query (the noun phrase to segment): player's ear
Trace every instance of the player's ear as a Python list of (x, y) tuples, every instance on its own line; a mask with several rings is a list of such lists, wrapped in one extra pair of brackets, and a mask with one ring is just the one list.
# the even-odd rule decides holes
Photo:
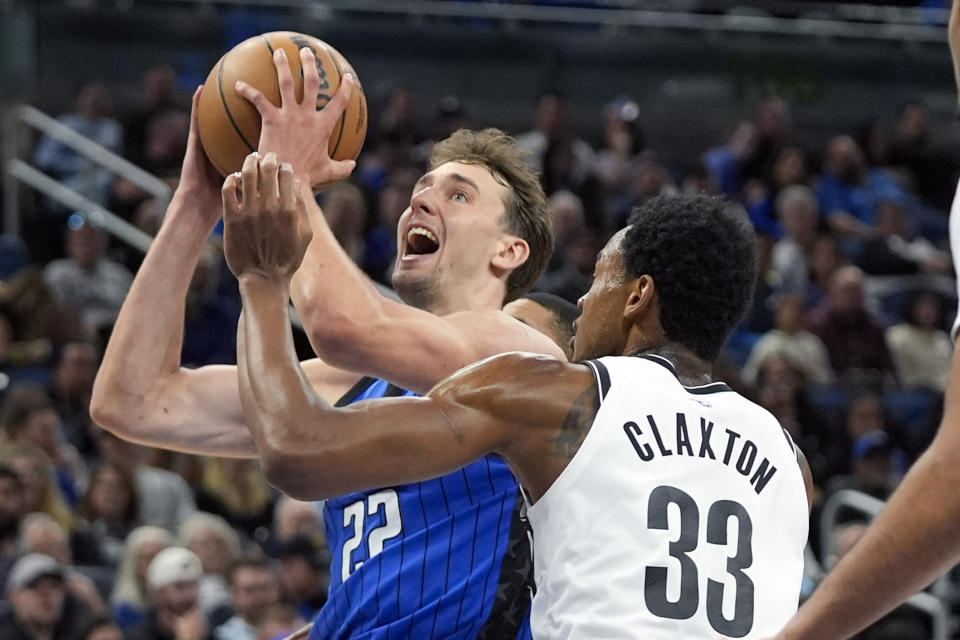
[(530, 249), (528, 244), (524, 239), (506, 234), (497, 246), (497, 252), (491, 260), (491, 265), (497, 272), (513, 271), (528, 260), (530, 253)]
[(643, 275), (626, 284), (630, 289), (624, 309), (624, 318), (633, 324), (640, 324), (642, 320), (656, 309), (656, 289), (654, 281), (649, 275)]

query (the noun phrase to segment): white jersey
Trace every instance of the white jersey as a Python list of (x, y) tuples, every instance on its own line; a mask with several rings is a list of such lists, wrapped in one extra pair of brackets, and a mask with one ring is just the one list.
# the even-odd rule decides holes
[(619, 639), (765, 638), (776, 634), (797, 610), (808, 529), (808, 510), (805, 486), (793, 442), (772, 415), (719, 382), (692, 388), (681, 386), (671, 362), (656, 356), (603, 358), (589, 363), (597, 378), (601, 397), (600, 409), (578, 452), (543, 497), (527, 509), (533, 531), (536, 592), (530, 613), (534, 640)]

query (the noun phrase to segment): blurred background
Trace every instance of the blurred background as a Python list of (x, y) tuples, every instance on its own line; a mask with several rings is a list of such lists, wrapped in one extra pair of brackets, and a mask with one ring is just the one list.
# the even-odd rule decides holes
[[(63, 565), (68, 603), (57, 622), (64, 638), (161, 637), (163, 612), (186, 606), (148, 582), (147, 567), (159, 551), (178, 542), (192, 549), (203, 566), (183, 578), (194, 579), (207, 630), (227, 637), (272, 638), (308, 618), (325, 600), (327, 555), (319, 506), (282, 499), (265, 484), (255, 464), (147, 450), (118, 440), (91, 424), (87, 410), (92, 381), (114, 320), (177, 180), (189, 125), (189, 96), (227, 49), (256, 33), (287, 29), (310, 33), (333, 44), (357, 69), (370, 105), (370, 129), (354, 177), (321, 195), (324, 212), (345, 250), (375, 280), (388, 286), (395, 252), (395, 226), (434, 143), (461, 127), (499, 126), (519, 138), (547, 190), (558, 243), (554, 257), (536, 287), (574, 301), (588, 289), (596, 252), (636, 206), (652, 196), (696, 192), (724, 194), (743, 203), (756, 227), (761, 265), (754, 306), (725, 349), (717, 375), (774, 413), (809, 457), (817, 485), (805, 595), (852, 544), (935, 432), (941, 414), (957, 295), (947, 237), (947, 215), (960, 172), (956, 90), (946, 41), (947, 1), (836, 2), (720, 0), (470, 1), (440, 0), (215, 1), (211, 0), (0, 0), (0, 203), (0, 595), (0, 637), (15, 627), (21, 601), (8, 597), (24, 578), (51, 576), (19, 562), (29, 552), (46, 553)], [(188, 366), (233, 362), (239, 299), (214, 235), (189, 291), (183, 361)], [(870, 639), (956, 638), (960, 589), (949, 575), (861, 636)], [(310, 356), (309, 345), (298, 331), (301, 356)]]

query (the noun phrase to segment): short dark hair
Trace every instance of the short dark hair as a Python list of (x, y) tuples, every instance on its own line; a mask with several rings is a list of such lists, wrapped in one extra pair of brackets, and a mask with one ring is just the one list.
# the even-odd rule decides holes
[(230, 587), (233, 587), (237, 572), (242, 569), (252, 569), (273, 572), (273, 567), (265, 556), (258, 554), (249, 553), (239, 557), (232, 561), (228, 567), (226, 574), (227, 582)]
[(22, 481), (18, 473), (13, 467), (6, 463), (0, 463), (0, 478), (7, 478), (12, 480), (18, 492), (23, 489)]
[(461, 129), (434, 146), (430, 160), (431, 169), (451, 161), (485, 166), (496, 180), (510, 189), (512, 197), (506, 202), (502, 223), (509, 233), (514, 234), (525, 240), (529, 246), (529, 257), (508, 276), (504, 304), (517, 298), (530, 289), (548, 263), (552, 254), (554, 241), (546, 197), (535, 173), (529, 169), (525, 161), (525, 152), (512, 137), (497, 129), (490, 128), (480, 131)]
[(566, 343), (574, 336), (573, 322), (580, 316), (580, 310), (575, 304), (557, 295), (546, 292), (530, 292), (520, 297), (533, 301), (551, 312), (554, 325), (561, 339)]
[(699, 195), (657, 196), (635, 209), (629, 220), (629, 227), (622, 241), (624, 268), (631, 277), (651, 276), (655, 284), (660, 313), (660, 322), (666, 338), (686, 347), (705, 360), (712, 361), (716, 359), (725, 340), (742, 318), (751, 301), (756, 275), (756, 235), (742, 207), (722, 197)]

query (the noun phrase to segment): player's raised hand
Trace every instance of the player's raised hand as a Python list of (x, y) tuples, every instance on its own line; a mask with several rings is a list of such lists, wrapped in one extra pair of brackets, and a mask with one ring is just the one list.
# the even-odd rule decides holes
[(292, 167), (287, 163), (279, 164), (276, 152), (261, 156), (255, 152), (246, 157), (241, 173), (228, 176), (222, 188), (225, 227), (224, 232), (224, 251), (229, 268), (239, 278), (245, 275), (255, 275), (285, 286), (300, 264), (312, 236), (300, 189)]
[(281, 102), (281, 107), (276, 107), (258, 90), (241, 81), (236, 84), (236, 91), (253, 104), (261, 115), (262, 125), (258, 148), (261, 153), (276, 152), (282, 161), (292, 164), (297, 175), (304, 180), (309, 180), (311, 187), (333, 183), (349, 176), (356, 163), (351, 160), (332, 160), (328, 148), (330, 138), (350, 99), (356, 81), (352, 74), (344, 74), (339, 88), (329, 103), (317, 111), (320, 81), (315, 54), (309, 47), (301, 47), (299, 52), (303, 73), (303, 99), (298, 102), (295, 95), (294, 82), (287, 54), (281, 47), (272, 55), (277, 72)]
[(200, 214), (212, 227), (221, 216), (221, 204), (220, 191), (222, 180), (207, 158), (201, 145), (198, 127), (198, 106), (202, 88), (196, 90), (193, 96), (190, 125), (186, 151), (176, 192), (190, 202), (189, 215)]

